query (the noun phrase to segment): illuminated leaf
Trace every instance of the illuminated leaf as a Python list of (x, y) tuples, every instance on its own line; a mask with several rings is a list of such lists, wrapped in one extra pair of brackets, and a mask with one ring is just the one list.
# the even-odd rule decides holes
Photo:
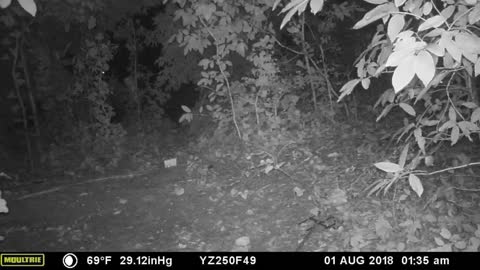
[(378, 162), (380, 163), (375, 163), (374, 166), (383, 171), (389, 173), (394, 173), (399, 172), (403, 170), (404, 169), (397, 164), (389, 162)]
[(414, 109), (411, 105), (404, 103), (400, 103), (399, 106), (407, 113), (412, 116), (416, 116), (416, 113)]
[[(460, 62), (461, 60), (462, 54), (460, 50), (457, 45), (453, 42), (452, 37), (450, 34), (446, 33), (447, 34), (443, 34), (439, 42), (439, 46), (446, 49), (451, 56), (455, 61)], [(444, 62), (447, 61), (447, 54), (444, 59)], [(444, 66), (449, 67), (449, 65), (444, 63)]]
[(11, 0), (0, 0), (0, 8), (5, 8), (9, 6), (11, 4)]
[(278, 5), (280, 4), (281, 0), (275, 0), (274, 4), (273, 5), (272, 10), (275, 10)]
[(428, 44), (426, 48), (425, 49), (434, 54), (441, 57), (445, 54), (444, 48), (440, 47), (438, 44), (432, 43), (433, 44)]
[(388, 35), (391, 41), (393, 42), (405, 25), (404, 15), (397, 14), (393, 16), (392, 17), (389, 22), (387, 30)]
[(473, 24), (477, 23), (480, 19), (480, 5), (476, 5), (473, 9), (468, 15), (468, 20), (469, 24), (473, 25)]
[(386, 4), (379, 5), (365, 14), (364, 17), (353, 26), (353, 29), (359, 29), (377, 20), (389, 15), (392, 12), (398, 11), (398, 10), (393, 3), (384, 3)]
[(182, 105), (181, 106), (182, 110), (188, 113), (192, 113), (191, 112), (190, 108), (186, 107), (188, 106)]
[(440, 15), (446, 20), (448, 20), (452, 15), (455, 10), (455, 6), (453, 5), (452, 5), (448, 6), (448, 7), (441, 11)]
[(422, 129), (420, 128), (418, 128), (414, 130), (414, 136), (416, 140), (417, 144), (422, 152), (423, 153), (425, 154), (426, 153), (425, 148), (425, 139), (422, 134)]
[(289, 10), (282, 21), (280, 28), (281, 29), (289, 22), (291, 18), (296, 12), (300, 12), (304, 11), (308, 3), (308, 0), (295, 0), (291, 2), (281, 11), (282, 13), (288, 10)]
[(35, 2), (32, 0), (18, 0), (19, 3), (22, 8), (26, 11), (33, 16), (35, 16), (37, 11), (37, 8)]
[(340, 96), (338, 99), (339, 102), (345, 96), (350, 94), (358, 83), (362, 80), (358, 79), (353, 79), (346, 83), (340, 90), (341, 95)]
[(425, 165), (429, 167), (433, 166), (434, 164), (434, 157), (430, 155), (431, 156), (426, 156), (424, 160)]
[(454, 127), (456, 124), (456, 122), (448, 121), (444, 123), (439, 129), (440, 132), (442, 132), (449, 129)]
[(436, 28), (443, 24), (445, 22), (445, 18), (440, 15), (436, 15), (428, 19), (419, 26), (418, 30), (419, 32), (430, 29), (431, 28)]
[(460, 135), (460, 131), (458, 126), (454, 126), (452, 129), (451, 136), (451, 144), (452, 146), (457, 143)]
[(370, 85), (370, 79), (368, 78), (364, 78), (366, 79), (362, 79), (361, 83), (363, 88), (366, 89), (368, 89)]
[(411, 67), (415, 64), (415, 57), (413, 56), (409, 56), (400, 63), (395, 70), (392, 77), (392, 85), (394, 88), (395, 93), (396, 93), (400, 92), (403, 88), (409, 84), (414, 77), (415, 73), (415, 69)]
[(394, 3), (395, 1), (395, 6), (398, 7), (402, 6), (406, 1), (407, 0), (395, 0)]
[(415, 68), (415, 73), (425, 86), (427, 86), (433, 78), (435, 74), (435, 65), (432, 57), (428, 52), (424, 51), (420, 51), (415, 58), (415, 59), (413, 66), (414, 70)]
[(429, 15), (432, 10), (433, 5), (432, 4), (431, 2), (426, 2), (423, 7), (423, 8), (422, 12), (424, 16)]
[(471, 122), (474, 123), (478, 121), (480, 121), (480, 108), (475, 109), (472, 113), (471, 118)]
[(324, 0), (311, 0), (310, 3), (311, 12), (314, 14), (315, 14), (322, 10), (324, 4)]
[(476, 103), (472, 102), (465, 102), (461, 104), (461, 105), (466, 107), (470, 109), (474, 109), (478, 107), (478, 105)]
[(409, 143), (407, 143), (404, 147), (401, 153), (399, 160), (399, 166), (403, 168), (404, 168), (404, 167), (406, 163), (409, 147)]
[(420, 198), (423, 193), (424, 189), (422, 184), (420, 180), (416, 175), (412, 174), (410, 174), (409, 177), (409, 184), (411, 187)]
[(448, 114), (450, 121), (455, 122), (456, 122), (457, 115), (456, 114), (455, 108), (452, 106), (451, 107), (450, 105)]

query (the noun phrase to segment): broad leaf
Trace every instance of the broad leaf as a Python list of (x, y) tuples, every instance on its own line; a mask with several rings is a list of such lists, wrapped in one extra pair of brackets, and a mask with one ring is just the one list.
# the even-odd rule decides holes
[(201, 15), (208, 21), (216, 10), (216, 5), (214, 4), (206, 4), (207, 2), (199, 5), (195, 11), (195, 14), (200, 15)]
[(314, 14), (315, 14), (322, 10), (323, 9), (324, 1), (325, 0), (311, 0), (310, 3), (311, 12)]
[(362, 80), (359, 79), (353, 79), (346, 83), (340, 90), (341, 95), (340, 96), (338, 99), (338, 101), (341, 101), (345, 96), (350, 94), (358, 83)]
[(393, 42), (397, 36), (403, 28), (405, 26), (405, 22), (404, 15), (398, 14), (397, 14), (393, 16), (392, 17), (389, 22), (387, 30), (388, 35), (390, 40)]
[(418, 128), (414, 130), (414, 136), (416, 140), (417, 144), (424, 155), (426, 153), (425, 146), (425, 139), (422, 134), (422, 129), (420, 128)]
[(451, 136), (451, 144), (452, 146), (456, 144), (458, 141), (460, 135), (460, 131), (458, 126), (454, 126), (452, 129)]
[(406, 1), (407, 0), (395, 0), (394, 2), (396, 7), (399, 7), (403, 5)]
[(191, 113), (191, 112), (190, 108), (186, 107), (188, 106), (182, 105), (181, 106), (181, 107), (184, 112)]
[(404, 169), (397, 164), (389, 162), (378, 162), (380, 163), (375, 163), (374, 166), (383, 171), (389, 173), (394, 173), (399, 172), (403, 170)]
[(441, 48), (438, 44), (432, 43), (427, 45), (426, 50), (427, 50), (435, 55), (440, 57), (444, 56), (445, 52), (444, 48)]
[(472, 25), (476, 23), (480, 20), (480, 5), (476, 5), (473, 9), (468, 15), (468, 22)]
[(474, 109), (478, 107), (478, 105), (476, 103), (472, 102), (465, 102), (461, 104), (461, 105), (470, 109)]
[(405, 167), (403, 166), (405, 166), (408, 154), (409, 147), (409, 143), (407, 143), (404, 147), (401, 153), (399, 160), (399, 166), (403, 168)]
[(415, 69), (411, 67), (415, 64), (415, 57), (413, 56), (409, 56), (397, 66), (392, 77), (392, 85), (394, 88), (395, 93), (396, 93), (400, 92), (403, 88), (409, 84), (414, 77), (415, 73)]
[[(460, 62), (462, 54), (456, 43), (453, 42), (451, 33), (445, 32), (442, 36), (439, 42), (439, 46), (446, 49), (451, 56), (455, 61)], [(444, 63), (444, 67), (448, 67), (452, 64)], [(447, 61), (447, 55), (445, 55), (444, 61)]]
[(480, 121), (480, 108), (475, 109), (472, 113), (471, 117), (471, 121), (472, 123), (476, 123), (476, 122)]
[(434, 157), (430, 155), (428, 156), (426, 156), (424, 160), (425, 165), (429, 167), (433, 166), (434, 164)]
[(463, 135), (467, 137), (471, 142), (472, 140), (472, 138), (470, 136), (472, 130), (471, 129), (473, 126), (474, 130), (477, 129), (477, 126), (472, 123), (468, 121), (460, 121), (462, 122), (458, 122), (457, 124), (461, 131)]
[(305, 1), (306, 0), (291, 0), (290, 3), (289, 3), (282, 9), (280, 13), (283, 13), (291, 9)]
[(452, 15), (455, 10), (455, 6), (453, 5), (451, 5), (445, 8), (445, 9), (441, 11), (440, 15), (445, 19), (443, 20), (448, 20)]
[(370, 79), (368, 78), (364, 78), (366, 79), (362, 79), (361, 83), (363, 88), (366, 90), (369, 88), (370, 84)]
[(416, 175), (412, 174), (410, 174), (409, 177), (409, 184), (411, 187), (420, 198), (423, 193), (424, 189), (422, 184), (420, 180)]
[(450, 105), (448, 114), (450, 121), (455, 122), (456, 122), (457, 116), (456, 118), (457, 114), (454, 107), (452, 105), (451, 107)]
[(399, 106), (407, 113), (412, 116), (416, 116), (416, 113), (414, 109), (411, 105), (404, 103), (400, 103)]
[(444, 123), (439, 129), (440, 132), (442, 132), (449, 129), (454, 128), (452, 127), (456, 126), (456, 122), (450, 121), (448, 121)]
[(391, 109), (396, 105), (392, 104), (389, 104), (383, 109), (382, 113), (378, 116), (376, 120), (377, 122), (389, 113)]
[(413, 67), (415, 69), (415, 73), (425, 86), (427, 86), (433, 78), (435, 74), (436, 68), (435, 70), (435, 65), (432, 57), (429, 53), (423, 50), (419, 52), (415, 58), (414, 64)]
[(281, 29), (288, 23), (293, 15), (297, 12), (300, 14), (300, 13), (304, 11), (309, 1), (310, 0), (295, 0), (290, 3), (281, 11), (282, 13), (288, 10), (289, 10), (282, 21), (280, 28)]
[(275, 1), (272, 7), (272, 10), (275, 10), (278, 5), (280, 4), (281, 0), (275, 0)]
[(421, 125), (426, 126), (433, 126), (438, 124), (439, 122), (439, 120), (429, 120), (424, 118), (420, 121)]
[(428, 19), (419, 26), (418, 31), (419, 32), (430, 29), (431, 28), (436, 28), (443, 24), (445, 22), (445, 18), (440, 15), (436, 15)]
[(429, 15), (432, 10), (433, 5), (432, 4), (431, 2), (426, 2), (423, 7), (423, 8), (422, 12), (424, 16), (425, 16)]
[(392, 12), (398, 11), (398, 10), (393, 3), (384, 3), (386, 4), (379, 5), (370, 11), (365, 14), (363, 18), (354, 25), (353, 29), (359, 29), (377, 20), (389, 15)]
[(458, 47), (462, 52), (474, 54), (479, 54), (480, 52), (480, 38), (471, 34), (463, 32), (461, 32), (455, 35), (455, 42)]
[(9, 6), (11, 4), (11, 0), (0, 0), (0, 8), (5, 8)]
[(32, 0), (18, 0), (19, 3), (22, 8), (26, 11), (33, 16), (35, 16), (37, 11), (37, 8), (35, 2)]

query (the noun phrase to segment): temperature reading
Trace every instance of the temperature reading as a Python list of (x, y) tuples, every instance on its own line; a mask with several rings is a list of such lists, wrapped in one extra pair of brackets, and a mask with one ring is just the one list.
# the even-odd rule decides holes
[(88, 256), (87, 259), (87, 264), (90, 265), (97, 265), (102, 264), (107, 265), (112, 261), (112, 257), (110, 256)]

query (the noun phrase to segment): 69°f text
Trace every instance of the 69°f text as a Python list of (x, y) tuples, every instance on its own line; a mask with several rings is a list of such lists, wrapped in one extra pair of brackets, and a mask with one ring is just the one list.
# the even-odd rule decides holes
[(204, 265), (255, 265), (256, 263), (256, 257), (254, 256), (200, 256), (201, 264)]

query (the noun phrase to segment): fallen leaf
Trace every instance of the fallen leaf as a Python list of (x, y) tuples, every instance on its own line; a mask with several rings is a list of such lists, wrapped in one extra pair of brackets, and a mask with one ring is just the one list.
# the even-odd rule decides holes
[(455, 243), (455, 247), (458, 249), (461, 249), (462, 250), (466, 248), (467, 246), (467, 245), (465, 241), (459, 241)]
[(178, 187), (175, 187), (174, 192), (175, 195), (179, 196), (183, 195), (185, 191), (184, 188), (180, 187), (176, 186)]
[(293, 190), (297, 197), (299, 197), (303, 196), (305, 189), (302, 189), (298, 187), (295, 187)]
[(340, 156), (340, 154), (336, 152), (335, 152), (328, 154), (327, 157), (331, 158), (335, 158)]
[(244, 236), (237, 238), (235, 241), (235, 245), (238, 246), (248, 246), (250, 244), (250, 240), (248, 236)]
[(450, 231), (448, 229), (444, 228), (442, 228), (440, 234), (443, 238), (448, 240), (449, 239), (450, 239), (452, 235)]

